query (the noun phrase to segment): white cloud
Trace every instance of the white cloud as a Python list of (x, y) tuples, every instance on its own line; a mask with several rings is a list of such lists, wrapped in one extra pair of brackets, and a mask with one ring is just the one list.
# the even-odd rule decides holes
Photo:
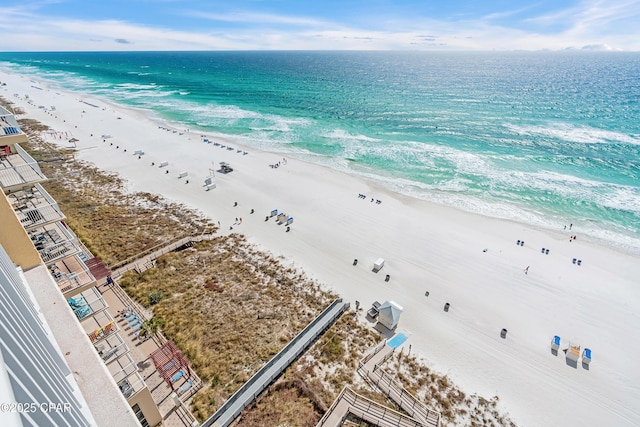
[[(378, 17), (371, 27), (361, 24), (360, 28), (340, 22), (331, 22), (307, 17), (247, 12), (227, 13), (185, 12), (190, 16), (212, 21), (242, 24), (219, 26), (205, 24), (201, 30), (180, 30), (117, 20), (90, 20), (68, 19), (36, 14), (32, 9), (0, 8), (0, 33), (0, 51), (30, 50), (39, 51), (83, 50), (196, 50), (306, 49), (383, 50), (421, 49), (438, 50), (562, 50), (569, 47), (590, 49), (629, 50), (640, 50), (640, 39), (635, 23), (640, 22), (640, 2), (626, 0), (608, 3), (593, 0), (578, 6), (527, 20), (527, 28), (539, 26), (540, 31), (525, 31), (523, 25), (510, 27), (493, 24), (494, 19), (520, 14), (521, 9), (481, 17), (476, 20), (451, 21), (414, 17), (400, 19), (391, 17)], [(561, 22), (561, 30), (550, 31)]]
[(311, 26), (316, 27), (332, 25), (329, 22), (307, 17), (291, 16), (274, 14), (247, 12), (236, 12), (223, 14), (198, 11), (185, 11), (183, 15), (214, 21), (240, 23), (259, 25), (268, 24), (276, 24), (307, 27)]

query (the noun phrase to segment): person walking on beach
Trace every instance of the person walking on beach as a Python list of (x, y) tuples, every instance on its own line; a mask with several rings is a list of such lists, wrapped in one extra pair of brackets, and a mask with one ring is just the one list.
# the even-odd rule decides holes
[(527, 274), (528, 274), (528, 271), (530, 266), (528, 266), (524, 269), (524, 273)]

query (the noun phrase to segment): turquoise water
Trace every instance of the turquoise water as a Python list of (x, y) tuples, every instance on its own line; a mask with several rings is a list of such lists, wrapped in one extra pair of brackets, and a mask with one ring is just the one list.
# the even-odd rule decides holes
[(230, 135), (247, 145), (280, 152), (373, 179), (395, 191), (495, 217), (506, 218), (556, 230), (572, 222), (577, 233), (640, 253), (640, 53), (459, 53), (341, 52), (141, 52), (137, 53), (0, 53), (0, 66), (14, 72), (34, 74), (61, 87), (85, 92), (125, 105), (147, 110), (155, 117), (174, 126), (216, 135)]

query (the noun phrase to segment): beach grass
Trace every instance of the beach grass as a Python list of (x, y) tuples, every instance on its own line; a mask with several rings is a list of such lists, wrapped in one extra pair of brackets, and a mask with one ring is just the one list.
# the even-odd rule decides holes
[[(325, 308), (336, 296), (301, 272), (286, 266), (285, 261), (252, 246), (242, 234), (232, 234), (199, 243), (190, 248), (164, 255), (158, 259), (155, 267), (140, 274), (128, 271), (119, 282), (130, 296), (153, 312), (167, 338), (173, 340), (188, 357), (205, 386), (190, 401), (192, 410), (199, 421), (206, 419), (245, 381)], [(213, 224), (197, 212), (149, 193), (130, 193), (118, 175), (107, 173), (74, 158), (74, 151), (46, 143), (39, 135), (46, 128), (34, 120), (20, 118), (20, 125), (31, 141), (25, 148), (38, 160), (56, 160), (41, 162), (42, 171), (51, 179), (44, 184), (67, 217), (66, 221), (91, 251), (113, 265), (155, 246), (182, 236), (214, 232)], [(351, 312), (342, 316), (325, 334), (243, 413), (238, 425), (314, 425), (345, 385), (374, 400), (398, 410), (393, 404), (363, 381), (356, 373), (357, 363), (381, 337), (359, 316)], [(389, 361), (395, 374), (408, 390), (418, 396), (430, 407), (442, 412), (444, 419), (442, 425), (484, 425), (513, 426), (511, 420), (496, 409), (497, 400), (465, 395), (447, 377), (432, 371), (413, 357), (401, 355)]]
[(23, 147), (38, 161), (43, 172), (49, 179), (42, 184), (53, 197), (67, 217), (66, 221), (90, 251), (111, 266), (134, 256), (148, 249), (184, 236), (203, 234), (215, 231), (213, 224), (198, 213), (182, 205), (169, 202), (158, 195), (142, 192), (129, 193), (123, 182), (117, 175), (104, 172), (85, 162), (74, 159), (74, 150), (61, 148), (45, 142), (38, 134), (47, 128), (32, 119), (20, 119), (21, 129), (28, 134), (30, 143)]

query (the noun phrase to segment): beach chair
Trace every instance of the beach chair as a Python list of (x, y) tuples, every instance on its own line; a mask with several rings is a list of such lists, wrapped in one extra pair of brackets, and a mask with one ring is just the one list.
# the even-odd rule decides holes
[(77, 298), (79, 299), (75, 299), (72, 297), (68, 298), (68, 300), (67, 300), (69, 304), (72, 308), (80, 308), (84, 306), (86, 306), (86, 302), (85, 302), (83, 297), (81, 296)]
[(106, 325), (102, 328), (104, 334), (106, 335), (110, 333), (114, 327), (115, 326), (113, 321), (112, 321)]
[(582, 363), (586, 365), (590, 364), (591, 360), (591, 350), (588, 348), (584, 348), (582, 356)]
[(555, 335), (551, 343), (551, 349), (555, 351), (558, 351), (561, 343), (560, 341), (560, 337)]
[(130, 325), (134, 324), (141, 323), (141, 319), (136, 315), (138, 314), (133, 314), (132, 316), (128, 317), (125, 319), (128, 324)]
[(184, 370), (181, 370), (179, 371), (171, 377), (171, 381), (174, 382), (178, 381), (179, 379), (183, 377), (185, 373)]
[(98, 339), (102, 338), (103, 334), (103, 331), (101, 327), (96, 327), (93, 333), (96, 337)]
[(187, 391), (193, 386), (194, 382), (193, 380), (190, 380), (184, 384), (180, 387), (179, 386), (178, 393), (179, 395), (183, 394)]
[(101, 358), (105, 361), (107, 361), (107, 360), (118, 352), (118, 347), (114, 347), (105, 352), (100, 354)]
[(139, 330), (142, 324), (142, 322), (130, 322), (129, 324), (128, 322), (128, 326), (131, 330), (135, 331)]
[(87, 305), (85, 305), (85, 306), (74, 309), (74, 311), (79, 319), (81, 319), (85, 317), (91, 313), (91, 308)]

